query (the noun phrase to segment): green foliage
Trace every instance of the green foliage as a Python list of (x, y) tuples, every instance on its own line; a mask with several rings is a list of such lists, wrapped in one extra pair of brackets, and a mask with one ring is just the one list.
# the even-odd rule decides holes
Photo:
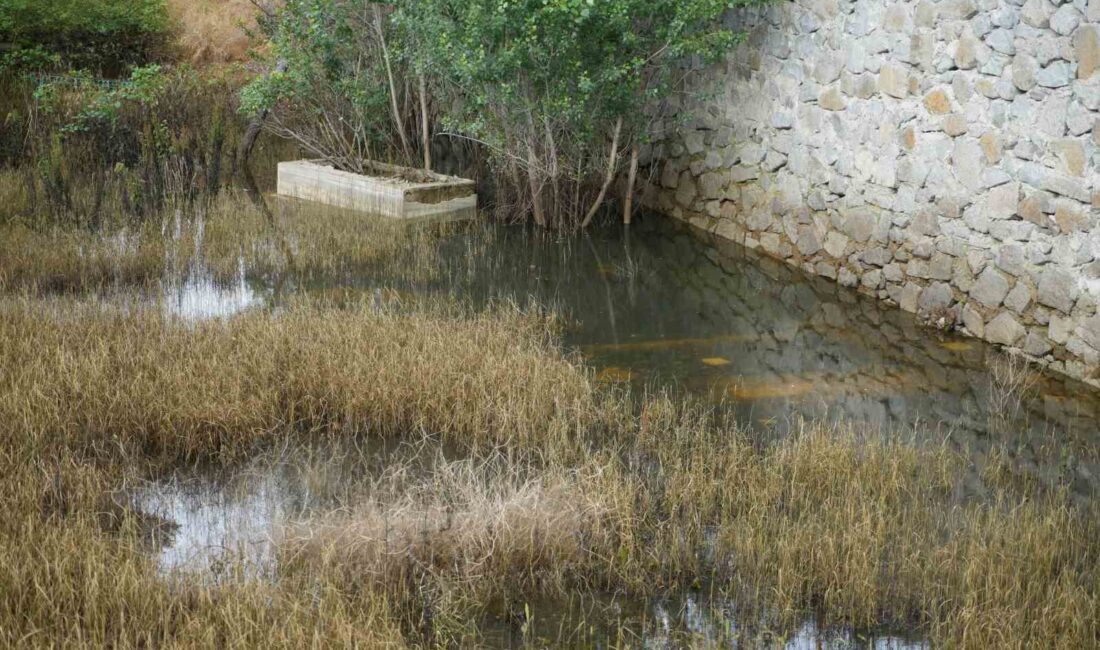
[(10, 63), (20, 63), (31, 68), (56, 67), (60, 64), (78, 68), (91, 68), (99, 72), (116, 74), (128, 66), (147, 60), (150, 52), (162, 43), (169, 27), (165, 0), (0, 0), (0, 42), (12, 51), (5, 58)]
[(263, 25), (272, 45), (271, 57), (286, 64), (288, 70), (254, 81), (243, 94), (241, 107), (250, 114), (272, 108), (274, 130), (338, 165), (357, 172), (363, 156), (413, 158), (409, 142), (426, 142), (430, 137), (414, 138), (413, 129), (475, 141), (488, 155), (497, 204), (513, 213), (531, 211), (539, 223), (574, 226), (602, 202), (628, 151), (650, 140), (661, 119), (661, 100), (670, 96), (688, 73), (727, 54), (739, 36), (723, 26), (721, 16), (730, 7), (764, 0), (401, 0), (388, 5), (362, 0), (287, 0)]
[(497, 174), (499, 196), (509, 195), (511, 206), (530, 205), (536, 220), (571, 227), (603, 200), (608, 184), (621, 168), (625, 152), (651, 139), (660, 116), (660, 100), (669, 96), (692, 69), (727, 54), (739, 37), (721, 24), (725, 10), (753, 0), (407, 0), (399, 4), (394, 19), (413, 67), (429, 71), (452, 96), (444, 122), (448, 129), (488, 145)]
[(389, 106), (389, 92), (382, 42), (376, 29), (381, 19), (380, 6), (365, 0), (287, 0), (280, 4), (274, 17), (261, 19), (260, 26), (270, 44), (267, 56), (272, 69), (281, 60), (286, 71), (278, 70), (254, 80), (242, 90), (240, 109), (248, 117), (274, 107), (269, 126), (279, 134), (294, 140), (314, 154), (356, 171), (363, 158), (392, 158), (397, 155), (398, 143)]
[(56, 222), (69, 221), (96, 226), (106, 208), (116, 213), (141, 217), (155, 213), (168, 198), (190, 199), (218, 192), (236, 165), (236, 135), (234, 102), (236, 88), (231, 79), (201, 74), (187, 67), (172, 68), (150, 65), (133, 69), (128, 79), (115, 81), (99, 79), (86, 72), (74, 72), (27, 82), (26, 105), (18, 114), (33, 116), (29, 123), (19, 124), (22, 134), (20, 151), (13, 155), (15, 164), (27, 171), (32, 203), (27, 212)]
[(515, 131), (522, 130), (527, 111), (540, 123), (542, 116), (563, 124), (572, 132), (590, 136), (618, 118), (640, 117), (643, 102), (666, 95), (675, 70), (673, 62), (697, 55), (711, 60), (724, 54), (735, 43), (735, 35), (717, 22), (723, 11), (733, 4), (727, 0), (526, 0), (503, 2), (497, 0), (410, 0), (401, 4), (395, 18), (411, 47), (408, 55), (464, 91), (462, 111), (452, 116), (460, 127), (482, 136), (501, 137), (493, 132), (504, 125), (486, 123), (485, 114), (506, 112)]
[[(116, 126), (124, 110), (147, 110), (159, 99), (169, 80), (158, 64), (133, 69), (129, 80), (116, 84), (97, 81), (85, 73), (74, 73), (38, 87), (34, 94), (41, 108), (49, 114), (57, 114), (61, 119), (59, 132), (63, 134), (84, 133), (100, 128), (108, 128)], [(73, 111), (69, 111), (74, 93), (80, 96)]]

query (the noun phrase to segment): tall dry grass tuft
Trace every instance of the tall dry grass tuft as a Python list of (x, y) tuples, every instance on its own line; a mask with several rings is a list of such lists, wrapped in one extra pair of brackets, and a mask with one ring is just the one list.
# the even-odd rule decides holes
[(609, 506), (600, 490), (600, 467), (586, 467), (576, 470), (525, 467), (496, 454), (476, 459), (444, 462), (410, 482), (404, 468), (393, 468), (373, 486), (371, 497), (359, 506), (291, 526), (281, 538), (282, 571), (305, 571), (328, 576), (351, 592), (380, 594), (406, 612), (405, 628), (416, 629), (431, 624), (435, 635), (461, 636), (472, 613), (501, 602), (507, 610), (521, 608), (525, 598), (536, 594), (562, 596), (590, 575), (597, 578), (597, 551), (613, 548), (613, 531), (606, 526)]
[(180, 50), (179, 55), (194, 65), (241, 63), (246, 62), (250, 43), (249, 32), (256, 31), (257, 6), (248, 0), (169, 0), (167, 6), (176, 34), (176, 43)]

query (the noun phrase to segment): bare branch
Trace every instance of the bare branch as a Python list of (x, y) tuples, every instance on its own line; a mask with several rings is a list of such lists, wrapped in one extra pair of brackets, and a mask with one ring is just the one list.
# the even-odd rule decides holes
[(596, 213), (603, 202), (609, 187), (613, 181), (618, 159), (618, 147), (623, 121), (620, 116), (616, 121), (610, 150), (608, 160), (608, 165), (604, 182), (597, 197), (593, 203), (581, 224), (582, 229), (587, 228)]

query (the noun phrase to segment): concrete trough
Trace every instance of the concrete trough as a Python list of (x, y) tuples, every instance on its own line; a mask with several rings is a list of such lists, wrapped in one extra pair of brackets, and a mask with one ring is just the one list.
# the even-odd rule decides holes
[(476, 218), (477, 199), (475, 181), (420, 170), (374, 162), (369, 163), (370, 175), (358, 174), (339, 170), (322, 161), (301, 160), (278, 163), (277, 192), (281, 195), (403, 220), (458, 220)]

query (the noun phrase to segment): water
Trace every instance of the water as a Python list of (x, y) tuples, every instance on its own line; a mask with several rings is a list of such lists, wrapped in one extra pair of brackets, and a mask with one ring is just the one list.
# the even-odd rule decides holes
[(837, 420), (890, 431), (913, 429), (940, 431), (974, 444), (1013, 437), (1013, 447), (1046, 444), (1046, 437), (1056, 436), (1061, 445), (1076, 439), (1095, 440), (1100, 404), (1100, 391), (1065, 377), (1036, 373), (1027, 391), (1013, 390), (1013, 366), (986, 343), (921, 327), (913, 316), (823, 279), (653, 215), (626, 232), (617, 227), (582, 238), (556, 238), (518, 228), (460, 227), (443, 236), (431, 278), (408, 281), (406, 274), (344, 269), (277, 276), (253, 274), (243, 266), (234, 282), (218, 285), (199, 271), (164, 288), (171, 311), (193, 317), (228, 315), (247, 308), (278, 306), (297, 293), (371, 295), (383, 286), (399, 294), (450, 294), (482, 305), (496, 299), (551, 305), (568, 320), (565, 343), (579, 350), (607, 381), (629, 380), (642, 385), (673, 386), (731, 405), (745, 422), (784, 430), (800, 418)]
[[(1096, 456), (1100, 400), (1097, 391), (1067, 378), (1022, 370), (984, 343), (924, 328), (912, 316), (823, 280), (659, 217), (645, 216), (629, 230), (613, 227), (582, 238), (559, 238), (523, 229), (474, 224), (444, 228), (429, 276), (369, 268), (260, 273), (242, 266), (233, 282), (216, 282), (198, 268), (165, 284), (163, 302), (169, 311), (190, 318), (228, 316), (246, 309), (276, 309), (299, 293), (371, 298), (384, 288), (388, 295), (453, 295), (482, 305), (501, 299), (553, 306), (566, 320), (565, 343), (597, 368), (601, 380), (686, 391), (729, 408), (748, 426), (782, 435), (804, 418), (842, 421), (858, 427), (949, 441), (972, 456), (969, 489), (981, 493), (979, 470), (993, 445), (1007, 446), (1017, 469), (1048, 485), (1066, 485), (1080, 498), (1092, 498), (1100, 484), (1100, 465)], [(345, 505), (368, 493), (370, 483), (392, 459), (393, 449), (365, 449), (349, 455), (307, 447), (264, 456), (248, 467), (221, 475), (187, 472), (135, 489), (130, 496), (138, 508), (174, 522), (173, 538), (158, 554), (165, 572), (198, 570), (211, 573), (242, 558), (261, 577), (274, 565), (272, 538), (286, 524)], [(486, 621), (482, 629), (492, 645), (514, 645), (533, 638), (606, 639), (625, 634), (649, 647), (738, 644), (746, 639), (767, 640), (788, 647), (923, 647), (920, 641), (886, 631), (830, 630), (809, 622), (792, 634), (779, 636), (728, 615), (728, 602), (689, 592), (650, 603), (608, 596), (588, 605), (602, 612), (596, 631), (573, 630), (578, 621), (591, 620), (571, 602), (536, 605), (531, 622)]]

